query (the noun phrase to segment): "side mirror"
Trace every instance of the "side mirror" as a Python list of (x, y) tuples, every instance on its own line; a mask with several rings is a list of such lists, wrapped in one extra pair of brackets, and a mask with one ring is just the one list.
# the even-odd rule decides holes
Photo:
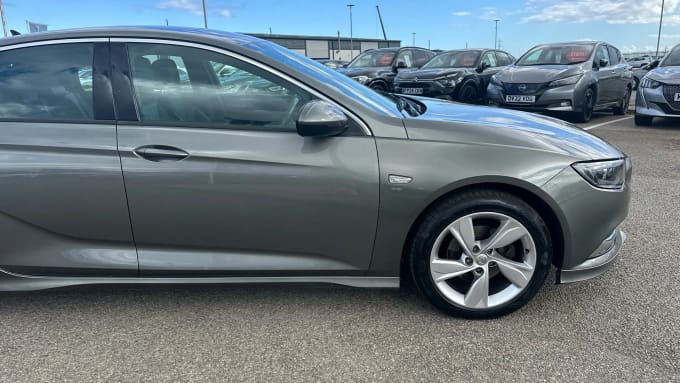
[(659, 66), (660, 61), (658, 60), (656, 60), (647, 65), (647, 70), (652, 70)]
[(348, 128), (349, 122), (345, 114), (336, 106), (326, 101), (320, 100), (313, 100), (302, 106), (296, 122), (296, 126), (298, 134), (303, 137), (328, 137), (340, 135)]
[(492, 66), (488, 63), (485, 62), (481, 63), (477, 69), (478, 74), (479, 73), (481, 73), (485, 70), (491, 67)]
[(599, 64), (600, 69), (601, 68), (606, 67), (610, 64), (609, 63), (608, 61), (604, 59), (600, 59), (598, 64)]
[(395, 73), (398, 72), (403, 69), (407, 69), (408, 68), (406, 64), (402, 61), (399, 61), (394, 68), (394, 71)]

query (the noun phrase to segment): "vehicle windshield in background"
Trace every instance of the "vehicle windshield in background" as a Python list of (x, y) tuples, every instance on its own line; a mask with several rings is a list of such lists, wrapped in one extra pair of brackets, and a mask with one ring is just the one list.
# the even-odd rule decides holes
[(472, 68), (476, 67), (478, 59), (480, 55), (480, 51), (458, 51), (454, 52), (444, 53), (436, 56), (421, 68), (440, 68), (457, 67)]
[(392, 51), (370, 51), (362, 54), (356, 58), (353, 62), (348, 65), (348, 67), (381, 67), (390, 66), (395, 56), (396, 52)]
[(659, 66), (665, 67), (668, 66), (680, 66), (680, 47), (673, 49), (663, 60)]
[(586, 44), (576, 44), (572, 45), (540, 46), (531, 50), (524, 55), (517, 61), (516, 65), (521, 66), (544, 65), (568, 65), (582, 63), (589, 59), (594, 48), (594, 45)]

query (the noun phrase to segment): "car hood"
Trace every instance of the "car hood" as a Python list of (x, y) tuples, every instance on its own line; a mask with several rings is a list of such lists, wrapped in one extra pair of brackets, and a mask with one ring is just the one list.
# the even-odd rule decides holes
[(490, 107), (468, 105), (419, 97), (411, 97), (426, 105), (427, 109), (423, 115), (403, 120), (410, 139), (498, 145), (518, 147), (551, 152), (572, 157), (577, 161), (621, 158), (625, 156), (620, 150), (603, 140), (580, 129), (573, 125), (557, 119), (535, 114)]
[(357, 68), (341, 68), (335, 69), (340, 73), (344, 74), (350, 77), (362, 76), (375, 77), (381, 74), (386, 73), (392, 73), (392, 67), (359, 67)]
[(498, 73), (496, 76), (501, 82), (508, 83), (545, 83), (580, 73), (583, 70), (581, 65), (540, 65), (536, 66), (512, 66)]
[(423, 69), (401, 72), (398, 74), (397, 78), (401, 80), (410, 80), (415, 78), (422, 79), (433, 79), (445, 76), (449, 76), (456, 75), (467, 72), (470, 69), (462, 68), (426, 68)]
[(648, 78), (664, 83), (671, 84), (680, 84), (680, 67), (676, 66), (670, 66), (666, 67), (659, 67), (649, 72), (647, 75)]

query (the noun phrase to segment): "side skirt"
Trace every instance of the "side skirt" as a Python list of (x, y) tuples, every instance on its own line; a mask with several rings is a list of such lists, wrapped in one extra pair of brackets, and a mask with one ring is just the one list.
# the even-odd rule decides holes
[(363, 288), (398, 288), (400, 284), (400, 277), (395, 277), (320, 276), (284, 277), (241, 277), (159, 278), (113, 277), (106, 278), (102, 277), (39, 277), (19, 275), (0, 270), (0, 291), (25, 291), (40, 290), (80, 285), (115, 284), (332, 284)]

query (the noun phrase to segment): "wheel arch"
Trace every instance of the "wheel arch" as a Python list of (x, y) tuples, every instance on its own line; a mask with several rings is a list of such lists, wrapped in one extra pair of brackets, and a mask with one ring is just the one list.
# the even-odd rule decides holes
[(456, 194), (473, 190), (495, 190), (509, 193), (521, 199), (534, 208), (544, 221), (548, 229), (553, 249), (552, 264), (559, 269), (563, 263), (565, 252), (565, 234), (563, 221), (560, 217), (554, 201), (537, 187), (524, 181), (509, 178), (490, 180), (482, 177), (468, 180), (451, 185), (447, 188), (435, 194), (434, 198), (427, 202), (415, 219), (411, 223), (407, 236), (403, 244), (400, 265), (400, 276), (404, 285), (410, 283), (410, 278), (404, 279), (411, 274), (408, 265), (408, 249), (417, 228), (428, 213), (442, 201)]

